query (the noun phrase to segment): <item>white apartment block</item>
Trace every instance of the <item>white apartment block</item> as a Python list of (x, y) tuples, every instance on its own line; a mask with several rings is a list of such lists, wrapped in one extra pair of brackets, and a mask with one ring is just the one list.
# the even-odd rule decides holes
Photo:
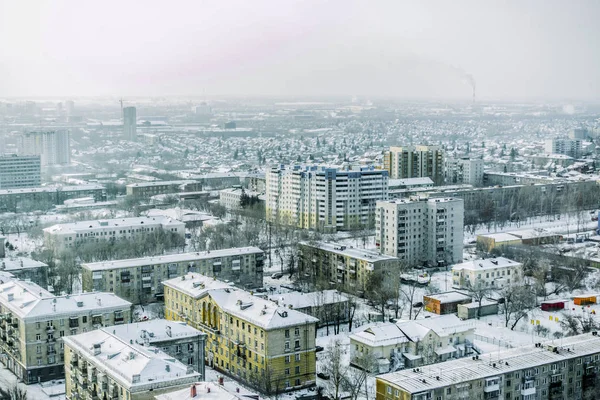
[(411, 178), (428, 177), (432, 179), (437, 186), (443, 183), (443, 161), (444, 157), (442, 149), (438, 146), (428, 146), (418, 145), (416, 146), (392, 147), (384, 155), (384, 167), (389, 173), (391, 179), (402, 179)]
[(548, 139), (545, 143), (545, 152), (549, 154), (563, 154), (571, 157), (576, 158), (580, 157), (582, 152), (582, 140), (578, 139)]
[(12, 154), (0, 156), (0, 189), (28, 188), (33, 187), (37, 187), (41, 185), (41, 167), (40, 156), (20, 156)]
[(375, 241), (381, 253), (396, 257), (412, 265), (446, 265), (462, 261), (464, 204), (462, 199), (450, 198), (428, 199), (414, 197), (410, 199), (402, 199), (390, 201), (382, 201), (377, 204)]
[(61, 250), (73, 247), (79, 244), (97, 242), (105, 240), (132, 239), (141, 235), (155, 233), (161, 230), (174, 233), (183, 237), (185, 233), (185, 223), (166, 217), (156, 217), (140, 217), (116, 219), (88, 221), (80, 221), (71, 223), (57, 224), (44, 229), (44, 235), (45, 245), (50, 248)]
[(37, 155), (41, 156), (41, 166), (62, 165), (70, 163), (70, 131), (65, 129), (59, 130), (40, 131), (23, 133), (19, 139), (19, 155)]
[(291, 225), (306, 229), (344, 230), (356, 227), (374, 225), (375, 211), (377, 201), (388, 199), (388, 171), (377, 170), (372, 167), (350, 168), (341, 169), (323, 166), (281, 166), (270, 169), (266, 175), (266, 217), (268, 221)]
[(251, 190), (245, 189), (238, 187), (224, 189), (219, 191), (219, 203), (223, 206), (229, 210), (235, 210), (241, 208), (241, 203), (242, 195), (245, 195), (249, 197), (258, 198), (259, 204), (261, 201), (264, 205), (264, 196), (260, 193)]
[(521, 263), (502, 257), (469, 261), (452, 266), (453, 288), (466, 289), (470, 287), (487, 287), (500, 289), (518, 281), (523, 276)]
[(484, 163), (482, 159), (461, 158), (457, 159), (452, 158), (444, 160), (444, 176), (447, 184), (467, 184), (475, 186), (481, 186), (483, 183), (484, 167)]

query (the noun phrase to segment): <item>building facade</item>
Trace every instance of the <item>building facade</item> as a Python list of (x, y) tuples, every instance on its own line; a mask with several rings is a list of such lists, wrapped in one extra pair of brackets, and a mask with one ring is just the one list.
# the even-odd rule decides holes
[(5, 356), (0, 359), (6, 367), (27, 384), (62, 378), (64, 373), (63, 341), (65, 337), (107, 326), (131, 322), (131, 304), (111, 293), (89, 293), (73, 296), (55, 296), (39, 286), (28, 282), (15, 280), (0, 285), (0, 346)]
[(16, 155), (5, 155), (0, 157), (0, 190), (7, 189), (24, 188), (37, 187), (41, 185), (41, 160), (39, 155), (34, 155), (28, 156), (24, 155), (20, 156)]
[(72, 223), (58, 224), (52, 226), (44, 229), (44, 239), (46, 247), (58, 250), (62, 250), (75, 247), (82, 244), (103, 241), (123, 239), (131, 239), (141, 236), (160, 232), (158, 231), (170, 232), (183, 238), (185, 234), (185, 223), (165, 217), (133, 217), (129, 218), (88, 221), (80, 221)]
[(432, 179), (436, 185), (442, 184), (444, 179), (443, 168), (444, 155), (442, 149), (438, 146), (426, 146), (419, 145), (415, 146), (393, 147), (384, 153), (384, 167), (389, 173), (391, 179), (402, 179), (411, 178), (428, 177)]
[(97, 184), (85, 184), (87, 185), (65, 186), (47, 186), (27, 188), (11, 189), (0, 189), (0, 209), (3, 210), (14, 212), (29, 208), (38, 209), (63, 204), (65, 200), (87, 197), (91, 197), (97, 202), (106, 201), (106, 190), (104, 186)]
[(168, 320), (183, 321), (207, 334), (206, 357), (208, 365), (265, 393), (272, 394), (313, 386), (316, 380), (316, 363), (315, 340), (317, 319), (289, 308), (280, 306), (271, 301), (260, 298), (203, 275), (191, 273), (165, 282), (165, 315)]
[(301, 277), (313, 284), (329, 282), (334, 287), (342, 291), (360, 294), (364, 292), (371, 273), (377, 270), (398, 270), (401, 262), (398, 258), (367, 249), (352, 248), (342, 244), (322, 242), (300, 242), (299, 247), (300, 256), (298, 266)]
[(70, 131), (67, 129), (61, 129), (59, 130), (37, 131), (23, 133), (19, 138), (18, 146), (20, 155), (36, 155), (40, 156), (41, 167), (60, 165), (65, 165), (70, 163)]
[(193, 192), (202, 190), (202, 186), (200, 182), (192, 180), (178, 180), (176, 181), (160, 181), (137, 183), (131, 183), (126, 186), (126, 193), (128, 196), (143, 197), (149, 197), (162, 194), (168, 194), (184, 192)]
[(533, 400), (540, 399), (597, 399), (599, 383), (598, 369), (600, 362), (600, 339), (595, 332), (564, 338), (557, 342), (547, 342), (501, 351), (489, 356), (483, 355), (437, 363), (434, 368), (406, 369), (376, 377), (376, 400), (390, 400), (511, 399)]
[(463, 243), (464, 208), (462, 199), (450, 198), (428, 199), (415, 197), (410, 199), (402, 199), (391, 201), (377, 202), (376, 226), (375, 237), (376, 245), (382, 253), (396, 257), (412, 265), (446, 265), (462, 261)]
[(135, 304), (143, 304), (151, 302), (164, 300), (164, 292), (162, 282), (192, 272), (197, 272), (207, 276), (229, 281), (240, 287), (253, 288), (263, 287), (263, 276), (264, 252), (257, 247), (244, 247), (193, 253), (187, 253), (150, 257), (89, 263), (82, 264), (82, 290), (87, 291), (109, 291)]
[(282, 166), (271, 168), (267, 173), (266, 216), (268, 221), (294, 226), (305, 229), (332, 230), (342, 230), (370, 226), (374, 224), (376, 201), (388, 199), (388, 172), (367, 167), (356, 169), (340, 169), (321, 166)]
[(464, 289), (482, 287), (487, 287), (495, 289), (501, 289), (517, 282), (523, 277), (522, 264), (503, 257), (475, 260), (453, 265), (452, 270), (453, 288)]
[[(12, 274), (14, 278), (21, 280), (26, 280), (34, 283), (44, 288), (46, 288), (48, 284), (48, 264), (25, 257), (9, 257), (0, 259), (0, 270)], [(4, 245), (4, 238), (0, 238), (0, 245)]]
[(261, 205), (264, 206), (264, 200), (265, 198), (263, 194), (242, 188), (238, 187), (239, 188), (230, 188), (219, 191), (219, 203), (229, 210), (237, 210), (242, 208), (242, 199), (245, 195), (247, 202), (249, 206), (251, 201), (253, 206), (257, 206)]
[(474, 159), (466, 157), (464, 158), (449, 158), (444, 160), (444, 176), (446, 184), (468, 184), (477, 187), (483, 185), (484, 167), (484, 161), (481, 159)]
[(123, 111), (123, 136), (126, 140), (130, 140), (132, 141), (136, 139), (137, 133), (137, 114), (136, 107), (124, 107), (122, 113)]
[(190, 386), (202, 377), (191, 366), (185, 365), (157, 348), (145, 348), (129, 341), (125, 341), (108, 330), (97, 330), (65, 338), (65, 380), (66, 398), (70, 400), (86, 399), (153, 400), (157, 395)]
[(580, 139), (558, 138), (546, 140), (545, 145), (545, 152), (549, 154), (563, 154), (575, 158), (581, 157), (582, 153), (582, 140)]

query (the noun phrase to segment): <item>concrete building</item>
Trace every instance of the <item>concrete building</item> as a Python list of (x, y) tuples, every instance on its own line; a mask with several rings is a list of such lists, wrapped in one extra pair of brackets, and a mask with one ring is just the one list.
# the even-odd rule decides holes
[(65, 338), (65, 380), (66, 396), (68, 400), (85, 399), (113, 399), (136, 400), (151, 400), (157, 395), (178, 389), (187, 388), (201, 377), (199, 373), (194, 371), (191, 365), (185, 365), (157, 348), (148, 348), (126, 341), (107, 330), (97, 330)]
[(389, 190), (390, 192), (403, 189), (411, 190), (428, 189), (432, 189), (434, 186), (434, 182), (428, 177), (424, 177), (420, 178), (393, 179), (389, 179)]
[(423, 296), (423, 301), (425, 310), (434, 313), (441, 315), (456, 313), (458, 305), (463, 304), (467, 304), (472, 302), (472, 297), (456, 291), (449, 291), (449, 292), (427, 295)]
[(464, 212), (463, 200), (454, 198), (443, 198), (429, 199), (413, 197), (414, 198), (377, 202), (375, 241), (377, 246), (381, 252), (398, 258), (412, 265), (446, 265), (462, 261)]
[(248, 391), (246, 388), (237, 386), (234, 391), (226, 389), (225, 385), (218, 384), (217, 382), (197, 382), (188, 388), (177, 390), (156, 396), (155, 400), (238, 400), (259, 399), (259, 395)]
[[(7, 272), (13, 275), (15, 279), (30, 281), (42, 287), (47, 287), (48, 283), (48, 270), (47, 272), (48, 264), (25, 257), (9, 257), (9, 258), (0, 258), (0, 271)], [(0, 245), (4, 246), (4, 238), (0, 238)]]
[(65, 186), (57, 185), (27, 188), (13, 189), (0, 189), (0, 210), (15, 212), (25, 209), (44, 209), (56, 205), (61, 205), (67, 200), (89, 197), (93, 198), (95, 202), (101, 202), (106, 201), (106, 190), (104, 186), (97, 184), (85, 184), (87, 185)]
[(205, 381), (205, 350), (206, 334), (190, 326), (178, 322), (168, 321), (164, 319), (154, 319), (146, 321), (113, 326), (108, 328), (101, 328), (106, 332), (122, 340), (147, 349), (156, 348), (176, 359), (183, 364), (191, 367), (200, 374), (200, 379)]
[(388, 171), (391, 179), (415, 178), (422, 177), (428, 177), (432, 179), (436, 185), (442, 184), (444, 179), (443, 168), (443, 163), (444, 157), (443, 152), (439, 146), (419, 146), (391, 147), (384, 155), (384, 169)]
[(337, 324), (340, 325), (349, 321), (350, 315), (350, 311), (349, 298), (336, 290), (324, 290), (320, 291), (304, 293), (298, 292), (293, 292), (271, 295), (267, 298), (280, 306), (289, 308), (317, 318), (319, 320), (317, 327)]
[(182, 277), (165, 281), (165, 315), (168, 320), (183, 321), (207, 334), (206, 354), (208, 365), (219, 371), (251, 386), (264, 393), (270, 394), (313, 386), (316, 380), (316, 364), (315, 341), (317, 319), (313, 317), (255, 296), (245, 291), (233, 288), (223, 282), (198, 274), (191, 273)]
[(137, 114), (136, 107), (124, 107), (123, 110), (123, 136), (126, 140), (130, 140), (132, 141), (136, 139), (137, 135)]
[(67, 129), (60, 129), (58, 130), (35, 131), (23, 133), (19, 138), (19, 155), (36, 155), (40, 156), (41, 167), (60, 165), (65, 165), (70, 164), (70, 131)]
[(479, 305), (479, 301), (475, 301), (471, 303), (461, 304), (457, 304), (457, 317), (463, 320), (470, 319), (490, 315), (497, 315), (499, 310), (499, 306), (498, 302), (489, 300), (483, 299)]
[(400, 262), (398, 258), (367, 249), (359, 249), (336, 243), (320, 242), (300, 242), (299, 247), (300, 257), (298, 265), (300, 275), (305, 277), (313, 285), (319, 282), (328, 282), (334, 287), (342, 291), (356, 293), (364, 292), (371, 272), (378, 270), (392, 270), (400, 268)]
[(241, 203), (242, 199), (245, 195), (247, 200), (253, 202), (252, 206), (264, 206), (265, 202), (265, 197), (263, 194), (249, 190), (239, 187), (232, 188), (224, 189), (219, 191), (219, 203), (225, 207), (229, 210), (236, 210), (242, 208)]
[(143, 197), (149, 197), (162, 194), (173, 194), (183, 192), (193, 192), (202, 190), (202, 186), (200, 182), (193, 180), (178, 180), (176, 181), (157, 181), (149, 182), (131, 183), (126, 186), (126, 193), (128, 196)]
[(488, 287), (496, 289), (500, 289), (513, 283), (516, 283), (523, 278), (522, 264), (503, 257), (475, 260), (454, 265), (452, 269), (453, 287), (459, 289), (464, 289), (480, 287)]
[(555, 138), (546, 140), (545, 145), (545, 152), (549, 154), (563, 154), (575, 158), (581, 157), (582, 153), (582, 140), (580, 139)]
[(80, 221), (71, 223), (57, 224), (44, 229), (44, 242), (47, 247), (61, 250), (74, 247), (78, 245), (105, 240), (132, 239), (139, 236), (155, 233), (160, 231), (169, 232), (184, 237), (185, 231), (185, 223), (164, 217), (133, 217), (129, 218), (89, 221)]
[(36, 284), (15, 280), (0, 285), (0, 347), (5, 355), (0, 361), (20, 379), (29, 384), (64, 377), (64, 368), (63, 341), (66, 336), (74, 335), (101, 327), (131, 322), (131, 304), (111, 293), (88, 293), (77, 295), (55, 296)]
[(476, 159), (466, 157), (462, 158), (451, 158), (444, 160), (444, 176), (446, 184), (468, 184), (477, 187), (483, 185), (484, 167), (484, 161), (481, 159)]
[(290, 225), (306, 229), (314, 229), (335, 231), (364, 226), (372, 226), (374, 222), (376, 201), (388, 199), (388, 172), (368, 167), (341, 169), (318, 166), (297, 166), (287, 167), (282, 165), (271, 169), (267, 172), (266, 217), (268, 221)]
[(0, 157), (0, 190), (8, 189), (23, 188), (37, 187), (41, 185), (41, 163), (39, 155), (34, 155), (28, 156), (24, 155), (20, 156), (16, 155), (4, 155)]
[(597, 399), (599, 384), (597, 371), (600, 361), (600, 338), (595, 332), (564, 338), (559, 341), (546, 342), (495, 352), (491, 356), (485, 355), (459, 359), (436, 364), (434, 368), (406, 369), (376, 377), (376, 400), (387, 400), (514, 399), (532, 400), (537, 399)]
[(98, 262), (82, 264), (82, 287), (84, 291), (107, 291), (112, 292), (134, 304), (142, 304), (164, 300), (163, 281), (184, 275), (190, 272), (196, 272), (223, 280), (227, 280), (240, 287), (254, 288), (263, 287), (263, 276), (264, 252), (257, 247), (244, 247), (193, 253), (184, 253), (142, 258)]
[(462, 321), (454, 315), (447, 315), (438, 317), (416, 320), (400, 321), (396, 323), (387, 322), (374, 324), (350, 335), (350, 363), (356, 365), (356, 359), (368, 354), (377, 360), (377, 370), (369, 372), (384, 373), (394, 369), (412, 368), (467, 356), (473, 352), (472, 347), (474, 332), (474, 327)]

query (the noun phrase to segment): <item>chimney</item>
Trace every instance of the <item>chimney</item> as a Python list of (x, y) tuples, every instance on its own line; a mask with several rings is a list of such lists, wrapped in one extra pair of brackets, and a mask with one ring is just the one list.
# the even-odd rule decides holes
[(93, 345), (93, 353), (95, 357), (101, 353), (101, 343), (98, 343)]
[(14, 293), (8, 293), (7, 295), (7, 299), (9, 302), (14, 300)]
[(191, 398), (195, 398), (197, 394), (197, 391), (195, 383), (194, 385), (193, 383), (190, 389), (190, 396)]

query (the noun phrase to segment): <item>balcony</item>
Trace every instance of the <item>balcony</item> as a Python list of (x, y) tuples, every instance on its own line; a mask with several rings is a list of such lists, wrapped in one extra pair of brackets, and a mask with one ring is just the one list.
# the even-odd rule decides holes
[(46, 327), (46, 331), (47, 333), (51, 333), (55, 331), (55, 329), (53, 325), (48, 326)]
[(55, 355), (57, 353), (55, 349), (48, 349), (47, 351), (47, 355)]

